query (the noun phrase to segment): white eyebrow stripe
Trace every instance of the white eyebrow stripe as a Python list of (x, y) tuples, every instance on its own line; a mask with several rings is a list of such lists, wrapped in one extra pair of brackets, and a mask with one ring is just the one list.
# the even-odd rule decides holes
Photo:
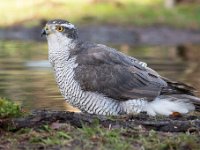
[(62, 24), (60, 25), (66, 27), (70, 29), (74, 29), (76, 27), (72, 24)]

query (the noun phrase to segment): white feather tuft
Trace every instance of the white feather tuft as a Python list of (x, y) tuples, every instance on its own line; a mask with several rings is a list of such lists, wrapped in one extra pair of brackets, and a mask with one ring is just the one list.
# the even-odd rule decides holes
[(145, 111), (150, 115), (155, 116), (156, 114), (168, 116), (172, 114), (174, 112), (178, 112), (182, 114), (184, 114), (194, 110), (195, 108), (193, 104), (188, 102), (185, 100), (173, 100), (173, 101), (170, 99), (164, 99), (156, 98), (154, 101), (150, 102), (145, 106), (144, 111)]

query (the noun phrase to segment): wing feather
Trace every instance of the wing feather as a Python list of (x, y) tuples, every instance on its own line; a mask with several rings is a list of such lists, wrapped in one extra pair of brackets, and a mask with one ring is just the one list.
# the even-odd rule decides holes
[(140, 65), (138, 60), (132, 57), (127, 56), (124, 54), (119, 52), (114, 49), (101, 45), (90, 44), (86, 46), (81, 44), (77, 49), (81, 49), (81, 51), (76, 51), (73, 56), (76, 56), (78, 65), (75, 69), (75, 79), (79, 82), (82, 89), (88, 91), (98, 92), (104, 94), (104, 95), (117, 100), (124, 100), (141, 98), (145, 98), (148, 100), (152, 100), (159, 95), (163, 87), (167, 87), (167, 83), (154, 71)]

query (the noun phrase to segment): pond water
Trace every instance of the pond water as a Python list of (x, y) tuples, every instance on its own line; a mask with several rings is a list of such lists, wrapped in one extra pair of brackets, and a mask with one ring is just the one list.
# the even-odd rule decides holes
[[(53, 72), (47, 59), (48, 57), (47, 46), (46, 42), (44, 43), (21, 41), (0, 41), (0, 97), (5, 97), (14, 101), (21, 104), (24, 108), (29, 110), (36, 109), (66, 110), (74, 111), (74, 109), (64, 101), (59, 92), (54, 78)], [(199, 62), (200, 55), (199, 46), (192, 45), (182, 46), (174, 46), (134, 47), (130, 47), (124, 44), (125, 45), (112, 46), (119, 49), (123, 52), (127, 54), (131, 55), (143, 61), (147, 62), (150, 67), (157, 71), (162, 75), (166, 77), (171, 79), (176, 80), (187, 83), (195, 87), (200, 93), (200, 60)], [(197, 94), (199, 97), (200, 95), (198, 92)]]

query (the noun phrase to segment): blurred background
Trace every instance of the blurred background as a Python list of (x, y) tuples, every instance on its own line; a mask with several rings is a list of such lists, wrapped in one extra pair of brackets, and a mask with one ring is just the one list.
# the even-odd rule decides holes
[[(65, 19), (76, 25), (79, 30), (79, 35), (82, 39), (105, 44), (148, 63), (148, 66), (159, 72), (162, 75), (173, 80), (181, 81), (193, 86), (200, 92), (200, 0), (72, 0), (5, 0), (1, 0), (0, 5), (0, 97), (5, 97), (22, 104), (27, 109), (75, 110), (65, 103), (59, 92), (55, 82), (53, 72), (48, 61), (48, 49), (46, 39), (40, 37), (40, 32), (45, 23), (50, 19)], [(199, 97), (200, 94), (196, 93)]]

